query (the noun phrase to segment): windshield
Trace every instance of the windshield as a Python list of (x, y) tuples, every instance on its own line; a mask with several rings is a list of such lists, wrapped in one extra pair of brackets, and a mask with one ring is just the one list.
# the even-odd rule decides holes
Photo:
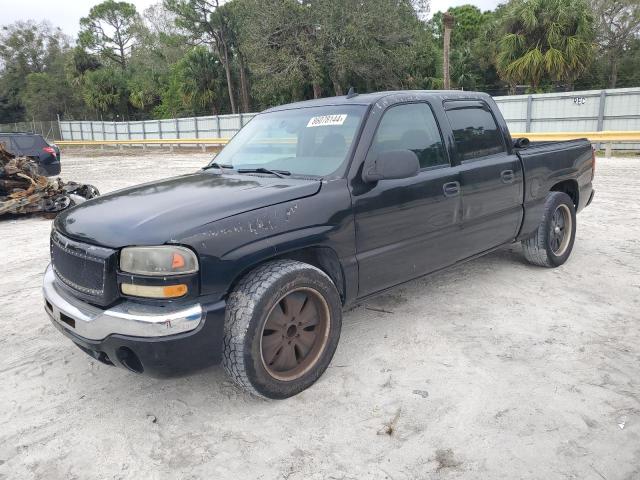
[(285, 171), (295, 175), (327, 176), (338, 170), (344, 163), (367, 107), (356, 105), (306, 108), (279, 111), (257, 115), (236, 135), (215, 159), (215, 163), (239, 169), (265, 168), (270, 170)]

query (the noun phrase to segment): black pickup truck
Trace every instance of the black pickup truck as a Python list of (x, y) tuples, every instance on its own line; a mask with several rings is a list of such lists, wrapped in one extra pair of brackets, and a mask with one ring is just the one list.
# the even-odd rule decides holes
[(329, 365), (339, 340), (343, 307), (396, 285), (486, 253), (512, 242), (521, 242), (527, 261), (545, 267), (559, 267), (569, 258), (575, 237), (577, 212), (592, 202), (595, 158), (588, 140), (527, 145), (527, 139), (512, 139), (497, 106), (487, 94), (468, 92), (399, 91), (336, 97), (285, 105), (260, 113), (236, 135), (212, 163), (197, 172), (129, 188), (93, 199), (57, 216), (50, 238), (51, 262), (43, 277), (45, 308), (55, 326), (87, 353), (103, 363), (163, 377), (221, 361), (234, 382), (250, 392), (268, 398), (288, 398), (313, 384)]

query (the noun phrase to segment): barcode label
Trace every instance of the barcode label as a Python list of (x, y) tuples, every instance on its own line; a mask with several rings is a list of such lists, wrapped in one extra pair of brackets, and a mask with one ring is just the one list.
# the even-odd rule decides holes
[(347, 117), (347, 114), (338, 114), (336, 115), (330, 115), (316, 116), (311, 118), (307, 124), (307, 128), (325, 126), (339, 125), (343, 125)]

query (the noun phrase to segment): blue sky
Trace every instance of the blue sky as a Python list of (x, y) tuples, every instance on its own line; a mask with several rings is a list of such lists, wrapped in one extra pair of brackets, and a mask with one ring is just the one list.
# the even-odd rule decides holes
[(499, 3), (506, 3), (506, 0), (499, 1), (497, 0), (465, 0), (431, 0), (431, 12), (434, 13), (440, 10), (444, 11), (448, 8), (453, 6), (457, 6), (465, 4), (471, 4), (476, 6), (482, 11), (494, 9)]
[[(1, 25), (5, 25), (18, 20), (34, 19), (39, 21), (47, 20), (55, 26), (61, 27), (64, 32), (74, 39), (78, 30), (78, 23), (80, 18), (87, 15), (91, 7), (102, 0), (64, 0), (57, 2), (49, 0), (25, 0), (19, 1), (3, 0), (1, 21)], [(498, 0), (431, 0), (431, 12), (435, 13), (439, 10), (445, 10), (450, 6), (454, 6), (469, 3), (476, 5), (482, 10), (492, 9), (498, 4)], [(140, 13), (149, 6), (158, 2), (160, 0), (127, 0), (135, 5)]]

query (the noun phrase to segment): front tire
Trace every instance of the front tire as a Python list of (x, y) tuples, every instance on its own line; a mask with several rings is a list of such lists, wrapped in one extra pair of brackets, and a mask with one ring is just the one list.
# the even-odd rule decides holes
[(314, 266), (293, 260), (276, 260), (260, 266), (243, 277), (231, 294), (227, 303), (224, 332), (224, 346), (223, 365), (227, 373), (237, 385), (252, 394), (272, 399), (282, 399), (295, 395), (312, 385), (327, 368), (336, 350), (340, 334), (342, 317), (340, 297), (333, 282), (326, 274)]
[(529, 263), (540, 266), (552, 268), (564, 264), (570, 256), (575, 241), (576, 223), (576, 216), (575, 207), (572, 200), (565, 192), (550, 192), (545, 201), (543, 218), (534, 235), (528, 239), (522, 241), (523, 249), (525, 257)]

